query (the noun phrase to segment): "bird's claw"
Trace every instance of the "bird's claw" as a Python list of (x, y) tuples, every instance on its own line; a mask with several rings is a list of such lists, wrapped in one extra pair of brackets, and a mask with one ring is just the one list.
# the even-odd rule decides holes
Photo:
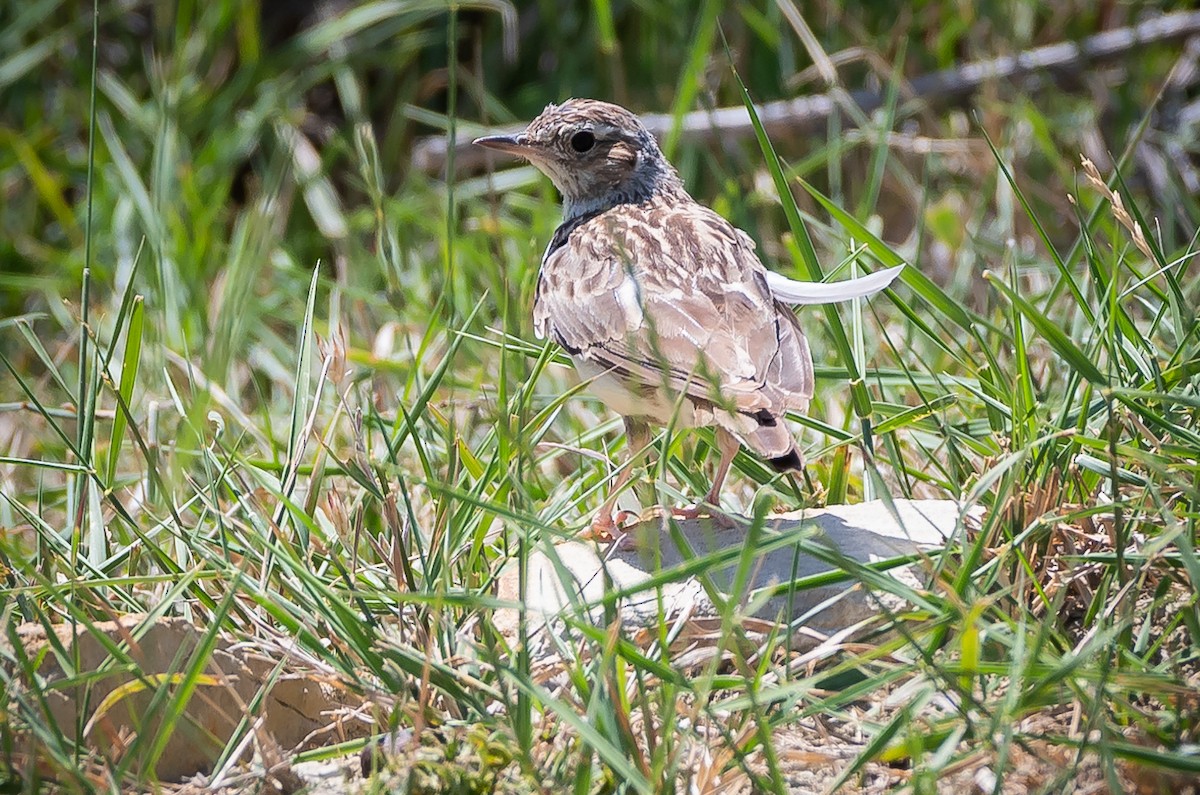
[(730, 517), (719, 509), (702, 502), (695, 505), (679, 508), (671, 508), (670, 513), (675, 519), (692, 520), (707, 517), (712, 521), (715, 526), (727, 529), (733, 527), (735, 523)]
[(629, 511), (620, 511), (614, 516), (606, 511), (601, 511), (593, 520), (590, 526), (580, 534), (579, 538), (586, 540), (593, 540), (604, 543), (610, 543), (617, 542), (626, 535), (624, 527), (637, 522), (639, 518), (637, 514)]
[(687, 520), (696, 519), (707, 514), (705, 506), (701, 503), (695, 505), (686, 507), (672, 507), (669, 511), (674, 518)]

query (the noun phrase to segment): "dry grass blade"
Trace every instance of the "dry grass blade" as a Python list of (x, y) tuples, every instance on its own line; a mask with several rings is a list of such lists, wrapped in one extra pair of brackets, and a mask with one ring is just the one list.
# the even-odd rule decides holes
[(1128, 230), (1134, 243), (1150, 262), (1156, 258), (1150, 248), (1140, 224), (1133, 218), (1125, 207), (1121, 194), (1117, 191), (1109, 187), (1108, 183), (1103, 179), (1097, 167), (1089, 158), (1081, 155), (1081, 166), (1085, 176), (1091, 186), (1110, 203), (1114, 218), (1124, 227)]

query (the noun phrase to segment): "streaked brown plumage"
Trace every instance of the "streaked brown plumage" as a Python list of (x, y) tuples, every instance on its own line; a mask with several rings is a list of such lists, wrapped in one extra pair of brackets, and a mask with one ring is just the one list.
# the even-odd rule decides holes
[[(534, 307), (535, 332), (562, 345), (599, 398), (625, 418), (631, 455), (649, 442), (648, 423), (681, 427), (715, 426), (721, 459), (705, 502), (714, 506), (738, 445), (745, 445), (781, 471), (801, 469), (803, 460), (783, 420), (787, 411), (805, 411), (813, 392), (813, 368), (807, 341), (793, 312), (773, 294), (773, 283), (793, 303), (815, 303), (874, 292), (892, 281), (869, 276), (847, 288), (791, 282), (765, 270), (748, 235), (690, 197), (655, 141), (634, 115), (616, 105), (592, 100), (576, 99), (550, 106), (519, 135), (482, 138), (475, 143), (523, 156), (546, 173), (563, 194), (565, 217), (543, 256)], [(614, 530), (613, 503), (630, 470), (626, 466), (592, 526), (596, 533)], [(695, 516), (696, 507), (679, 513)]]

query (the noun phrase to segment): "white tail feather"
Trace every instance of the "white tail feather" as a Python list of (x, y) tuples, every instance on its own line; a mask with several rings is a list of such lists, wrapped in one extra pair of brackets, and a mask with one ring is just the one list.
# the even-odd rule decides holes
[(872, 295), (881, 291), (890, 285), (905, 266), (900, 265), (857, 278), (834, 282), (804, 282), (792, 280), (773, 272), (767, 271), (767, 284), (774, 295), (780, 302), (791, 305), (810, 305), (834, 303)]

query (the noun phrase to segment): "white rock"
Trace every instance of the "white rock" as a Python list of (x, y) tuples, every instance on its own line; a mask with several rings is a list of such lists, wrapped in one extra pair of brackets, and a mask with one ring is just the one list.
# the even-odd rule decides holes
[[(880, 613), (881, 604), (897, 608), (905, 600), (886, 591), (903, 588), (863, 588), (854, 574), (839, 581), (768, 592), (759, 590), (796, 581), (848, 567), (942, 548), (961, 526), (964, 511), (957, 502), (946, 500), (895, 500), (895, 515), (882, 500), (771, 516), (753, 538), (755, 549), (747, 551), (748, 527), (719, 528), (707, 519), (684, 521), (672, 532), (668, 521), (642, 522), (617, 544), (575, 541), (544, 545), (530, 554), (525, 601), (531, 636), (552, 627), (560, 631), (568, 617), (602, 627), (617, 610), (625, 626), (656, 626), (661, 613), (669, 623), (724, 614), (708, 593), (710, 588), (718, 601), (727, 601), (742, 568), (737, 615), (792, 622), (800, 618), (805, 628), (830, 635)], [(500, 576), (499, 598), (519, 602), (519, 571), (514, 561)], [(517, 610), (497, 611), (496, 625), (512, 639), (517, 634)], [(921, 579), (904, 567), (886, 572), (909, 587), (917, 587)]]

